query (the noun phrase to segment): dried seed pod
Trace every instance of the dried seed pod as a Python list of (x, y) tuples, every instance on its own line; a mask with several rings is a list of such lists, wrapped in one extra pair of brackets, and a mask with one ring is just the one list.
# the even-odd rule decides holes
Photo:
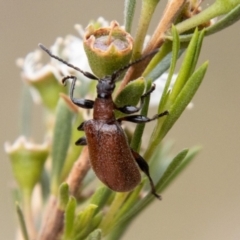
[(109, 27), (100, 28), (96, 30), (93, 25), (89, 25), (86, 30), (86, 33), (84, 37), (84, 45), (85, 51), (87, 55), (90, 66), (94, 74), (100, 78), (101, 78), (107, 75), (110, 75), (115, 71), (126, 65), (130, 60), (132, 54), (133, 44), (133, 39), (129, 33), (122, 29), (116, 21), (112, 21)]

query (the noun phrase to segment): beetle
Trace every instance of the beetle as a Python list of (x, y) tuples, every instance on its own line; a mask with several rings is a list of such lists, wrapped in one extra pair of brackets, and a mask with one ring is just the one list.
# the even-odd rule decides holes
[(138, 112), (144, 104), (144, 98), (151, 94), (151, 92), (155, 89), (155, 85), (152, 85), (151, 89), (141, 96), (139, 107), (127, 105), (122, 107), (116, 107), (112, 98), (112, 94), (115, 88), (115, 84), (122, 72), (129, 68), (131, 66), (143, 60), (148, 57), (155, 55), (158, 51), (158, 49), (145, 56), (115, 71), (112, 75), (108, 75), (102, 78), (97, 77), (91, 73), (86, 72), (75, 66), (54, 55), (45, 47), (41, 44), (38, 46), (47, 53), (50, 57), (54, 58), (72, 68), (80, 72), (89, 79), (98, 81), (96, 89), (97, 91), (97, 96), (95, 100), (80, 99), (74, 98), (74, 89), (77, 78), (74, 76), (65, 76), (62, 81), (64, 85), (68, 79), (72, 79), (70, 90), (70, 97), (72, 102), (79, 107), (87, 109), (93, 109), (93, 119), (85, 121), (78, 126), (78, 130), (84, 131), (86, 136), (81, 138), (76, 141), (76, 145), (88, 145), (90, 163), (97, 177), (107, 186), (111, 189), (117, 192), (127, 192), (132, 190), (140, 183), (141, 179), (139, 168), (145, 173), (149, 180), (152, 194), (160, 200), (161, 196), (157, 194), (155, 189), (154, 184), (149, 172), (149, 167), (147, 163), (141, 155), (132, 149), (130, 147), (124, 131), (121, 126), (121, 121), (127, 121), (135, 123), (146, 123), (157, 119), (168, 114), (168, 110), (149, 118), (142, 115), (129, 115), (116, 119), (114, 114), (114, 110), (118, 110), (126, 114), (132, 114)]

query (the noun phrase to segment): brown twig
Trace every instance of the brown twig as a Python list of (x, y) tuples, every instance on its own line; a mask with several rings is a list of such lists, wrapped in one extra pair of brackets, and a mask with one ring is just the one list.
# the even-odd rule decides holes
[[(38, 240), (58, 240), (63, 229), (64, 214), (64, 210), (59, 207), (58, 201), (57, 197), (52, 195), (49, 199), (45, 217), (44, 218), (42, 227), (38, 237)], [(71, 196), (76, 196), (77, 193), (83, 179), (86, 175), (90, 167), (88, 153), (88, 148), (84, 147), (81, 154), (79, 158), (74, 164), (70, 173), (66, 181), (69, 186), (69, 191)]]
[(80, 158), (75, 162), (69, 175), (66, 182), (68, 183), (69, 187), (70, 194), (76, 197), (80, 185), (87, 173), (90, 168), (90, 166), (88, 154), (88, 147), (84, 147), (81, 154)]
[(38, 238), (38, 240), (55, 240), (59, 239), (59, 235), (63, 228), (63, 223), (64, 211), (58, 208), (58, 199), (55, 197), (57, 196), (51, 195), (48, 202), (48, 206), (46, 210), (46, 214), (43, 220), (43, 224), (40, 232)]
[[(166, 7), (162, 17), (159, 23), (148, 44), (143, 53), (143, 55), (145, 55), (156, 49), (161, 47), (164, 42), (164, 35), (174, 22), (178, 16), (185, 4), (186, 0), (172, 0), (170, 1), (169, 1)], [(118, 90), (118, 93), (122, 91), (122, 90), (130, 81), (139, 77), (143, 72), (145, 68), (151, 60), (151, 58), (146, 58), (146, 59), (131, 67), (130, 67), (125, 76)]]

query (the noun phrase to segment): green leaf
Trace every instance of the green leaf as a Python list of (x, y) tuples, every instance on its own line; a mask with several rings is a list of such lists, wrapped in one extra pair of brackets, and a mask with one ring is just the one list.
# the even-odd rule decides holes
[(203, 30), (199, 33), (197, 42), (193, 57), (193, 58), (190, 71), (188, 72), (190, 72), (189, 76), (192, 75), (192, 74), (194, 71), (196, 67), (200, 53), (202, 45), (203, 39), (205, 35), (205, 30)]
[[(173, 25), (172, 27), (173, 42), (172, 45), (172, 52), (171, 56), (172, 58), (170, 67), (167, 81), (166, 82), (162, 95), (162, 97), (159, 106), (158, 112), (162, 112), (167, 109), (165, 109), (164, 109), (166, 101), (168, 95), (169, 87), (171, 83), (171, 80), (173, 76), (176, 64), (179, 54), (180, 44), (179, 40), (179, 36), (177, 32), (175, 27)], [(167, 106), (165, 107), (167, 108)]]
[(132, 23), (134, 16), (135, 8), (136, 4), (136, 0), (125, 0), (124, 9), (124, 22), (125, 30), (130, 33), (131, 31)]
[(112, 228), (112, 227), (115, 223), (115, 217), (120, 208), (122, 207), (129, 194), (128, 192), (117, 192), (115, 195), (115, 197), (110, 206), (109, 209), (100, 225), (100, 227), (102, 230), (104, 235), (108, 234)]
[(171, 177), (178, 167), (179, 167), (186, 156), (189, 150), (188, 149), (184, 149), (179, 153), (177, 155), (170, 163), (166, 170), (165, 171), (163, 175), (159, 181), (156, 185), (155, 188), (156, 186), (157, 191), (161, 192), (162, 190), (163, 185), (167, 182), (167, 180)]
[(171, 54), (172, 46), (172, 42), (168, 41), (166, 41), (159, 50), (157, 54), (155, 55), (146, 68), (143, 73), (142, 76), (147, 78), (147, 79), (151, 78), (150, 79), (154, 80), (157, 78), (166, 71), (169, 67), (171, 60)]
[(226, 14), (227, 13), (233, 9), (237, 6), (240, 5), (240, 0), (216, 0), (216, 8), (217, 6), (219, 7), (218, 11), (222, 13), (222, 12)]
[(93, 204), (89, 204), (85, 209), (78, 214), (75, 225), (74, 226), (74, 235), (73, 239), (76, 240), (80, 240), (85, 238), (93, 229), (93, 218), (95, 211), (98, 206), (97, 206)]
[(190, 149), (187, 154), (183, 160), (180, 164), (170, 176), (161, 187), (161, 192), (163, 192), (165, 188), (167, 188), (172, 181), (184, 170), (195, 157), (198, 152), (199, 152), (200, 148), (199, 147), (195, 147), (191, 149)]
[(84, 131), (77, 131), (77, 127), (84, 121), (83, 119), (82, 112), (79, 112), (74, 118), (74, 120), (72, 126), (72, 132), (68, 150), (66, 158), (64, 164), (61, 174), (61, 180), (65, 180), (71, 170), (74, 163), (78, 158), (79, 157), (82, 150), (82, 146), (79, 146), (75, 145), (76, 140), (83, 136), (84, 136)]
[[(176, 25), (176, 27), (179, 33), (182, 33), (194, 28), (202, 24), (207, 23), (211, 20), (222, 15), (227, 14), (228, 14), (235, 9), (236, 9), (236, 14), (237, 14), (238, 10), (237, 9), (240, 5), (240, 1), (238, 0), (215, 0), (213, 4), (209, 6), (198, 14), (184, 21), (183, 21)], [(234, 19), (238, 20), (238, 16), (236, 15), (235, 16), (230, 20), (235, 21)]]
[[(165, 188), (188, 164), (195, 156), (199, 150), (199, 149), (200, 148), (196, 147), (190, 150), (187, 149), (183, 150), (178, 154), (172, 160), (168, 162), (168, 166), (166, 166), (161, 178), (156, 185), (156, 190), (161, 193)], [(124, 226), (126, 222), (129, 223), (133, 220), (133, 218), (137, 216), (151, 201), (155, 199), (153, 195), (149, 194), (144, 198), (140, 200), (134, 205), (126, 211), (125, 210), (125, 214), (121, 215), (120, 216), (117, 220), (113, 226), (114, 227), (123, 225)]]
[[(220, 18), (215, 22), (208, 27), (205, 28), (206, 36), (216, 33), (232, 25), (240, 19), (240, 5), (237, 5), (236, 7), (232, 9), (232, 10), (222, 17)], [(180, 41), (183, 42), (187, 42), (191, 39), (193, 34), (185, 34), (180, 36)], [(167, 39), (172, 39), (172, 37), (167, 37)]]
[[(196, 50), (198, 46), (199, 33), (198, 30), (196, 30), (188, 47), (180, 70), (178, 74), (178, 76), (172, 90), (170, 98), (171, 103), (174, 102), (175, 98), (176, 98), (183, 88), (185, 84), (188, 80), (192, 72), (193, 67), (193, 61), (195, 58)], [(195, 63), (196, 59), (194, 62)]]
[(60, 178), (61, 173), (67, 153), (71, 135), (71, 122), (72, 120), (73, 114), (69, 109), (64, 100), (60, 98), (57, 106), (56, 113), (56, 121), (54, 129), (53, 141), (52, 152), (52, 163), (51, 184), (51, 189), (52, 193), (56, 195), (57, 194)]
[(172, 161), (172, 157), (170, 155), (170, 150), (172, 150), (173, 144), (173, 143), (168, 141), (159, 145), (158, 149), (157, 150), (152, 157), (149, 162), (150, 172), (152, 178), (154, 183), (157, 183), (160, 179), (171, 161)]
[(69, 187), (67, 183), (62, 183), (59, 188), (59, 206), (60, 210), (64, 211), (67, 206), (69, 199)]
[[(142, 77), (130, 82), (118, 95), (114, 101), (117, 107), (122, 107), (128, 105), (135, 106), (138, 104), (139, 100), (142, 95), (144, 91), (145, 85), (145, 79)], [(118, 118), (123, 116), (126, 115), (118, 111), (116, 111), (116, 118)]]
[(136, 105), (139, 101), (140, 98), (143, 93), (145, 86), (145, 79), (142, 77), (130, 82), (118, 95), (115, 100), (115, 104), (119, 107), (121, 107), (127, 105)]
[(50, 191), (50, 186), (49, 182), (50, 184), (49, 173), (44, 167), (41, 175), (40, 183), (41, 189), (41, 194), (43, 202), (45, 203), (48, 199)]
[(145, 159), (150, 159), (159, 145), (161, 141), (176, 121), (180, 116), (193, 97), (201, 83), (207, 68), (208, 62), (204, 63), (196, 72), (192, 74), (193, 69), (197, 62), (197, 60), (201, 46), (204, 33), (200, 33), (196, 30), (187, 50), (182, 66), (177, 79), (174, 84), (172, 92), (167, 92), (164, 99), (163, 106), (167, 106), (167, 110), (169, 111), (169, 115), (167, 117), (159, 118), (156, 126), (154, 132), (153, 132), (147, 149), (144, 156)]
[(29, 238), (27, 230), (25, 221), (22, 210), (21, 209), (19, 205), (20, 204), (16, 202), (15, 205), (16, 205), (16, 209), (20, 225), (20, 228), (23, 235), (24, 240), (29, 240)]
[(95, 230), (88, 236), (87, 240), (100, 240), (103, 238), (101, 237), (102, 233), (101, 229), (97, 229)]
[[(137, 125), (134, 132), (131, 142), (131, 148), (136, 151), (138, 151), (140, 147), (141, 143), (142, 135), (144, 131), (145, 125), (144, 123), (140, 124), (137, 124)], [(150, 99), (150, 95), (144, 98), (144, 102), (141, 111), (141, 115), (146, 116), (148, 112), (149, 103)], [(150, 90), (150, 89), (152, 85), (152, 81), (150, 79), (147, 83), (146, 91)]]
[(100, 224), (102, 220), (105, 215), (106, 214), (102, 212), (104, 211), (102, 211), (98, 212), (93, 218), (92, 221), (91, 225), (92, 223), (92, 227), (90, 231), (88, 232), (90, 232), (97, 228)]
[[(133, 218), (143, 210), (154, 198), (152, 194), (149, 194), (144, 198), (136, 203), (133, 207), (117, 221), (114, 226), (119, 225), (120, 225)], [(155, 185), (157, 191), (160, 192), (160, 188), (161, 188), (163, 183), (170, 177), (184, 159), (188, 151), (189, 150), (184, 150), (178, 154), (169, 165), (163, 175), (161, 179), (156, 186)]]
[(133, 207), (139, 199), (139, 196), (142, 189), (144, 185), (147, 181), (146, 180), (148, 179), (144, 178), (139, 185), (135, 188), (133, 192), (130, 193), (128, 197), (124, 203), (124, 204), (118, 212), (115, 218), (116, 220), (117, 221)]
[(67, 240), (71, 239), (71, 236), (74, 224), (75, 214), (75, 210), (77, 205), (76, 200), (74, 197), (70, 196), (69, 200), (66, 207), (65, 214), (64, 223), (64, 227), (63, 240)]
[(95, 214), (104, 207), (113, 193), (114, 192), (107, 187), (103, 186), (102, 186), (98, 188), (92, 196), (90, 200), (90, 204), (93, 204), (98, 206), (98, 208), (96, 208)]
[(120, 225), (119, 225), (113, 229), (111, 231), (108, 235), (107, 238), (107, 240), (118, 240), (122, 239), (122, 237), (127, 229), (130, 225), (130, 221), (127, 221), (125, 222)]
[(228, 13), (215, 23), (206, 29), (206, 35), (209, 35), (220, 31), (230, 26), (236, 22), (240, 19), (240, 2), (239, 5), (238, 5), (234, 8)]
[(206, 72), (208, 66), (208, 62), (205, 62), (202, 66), (197, 69), (189, 79), (183, 88), (173, 104), (169, 110), (169, 114), (163, 124), (159, 134), (158, 135), (158, 139), (163, 139), (163, 138), (171, 128), (173, 125), (181, 115), (184, 110), (190, 102), (198, 89), (203, 79)]

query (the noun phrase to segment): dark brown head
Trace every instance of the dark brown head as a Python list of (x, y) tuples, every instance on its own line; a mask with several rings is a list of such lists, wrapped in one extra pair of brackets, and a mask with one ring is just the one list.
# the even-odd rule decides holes
[(115, 83), (112, 77), (113, 76), (107, 76), (103, 78), (98, 80), (97, 89), (97, 94), (98, 98), (107, 98), (111, 96), (115, 88)]

